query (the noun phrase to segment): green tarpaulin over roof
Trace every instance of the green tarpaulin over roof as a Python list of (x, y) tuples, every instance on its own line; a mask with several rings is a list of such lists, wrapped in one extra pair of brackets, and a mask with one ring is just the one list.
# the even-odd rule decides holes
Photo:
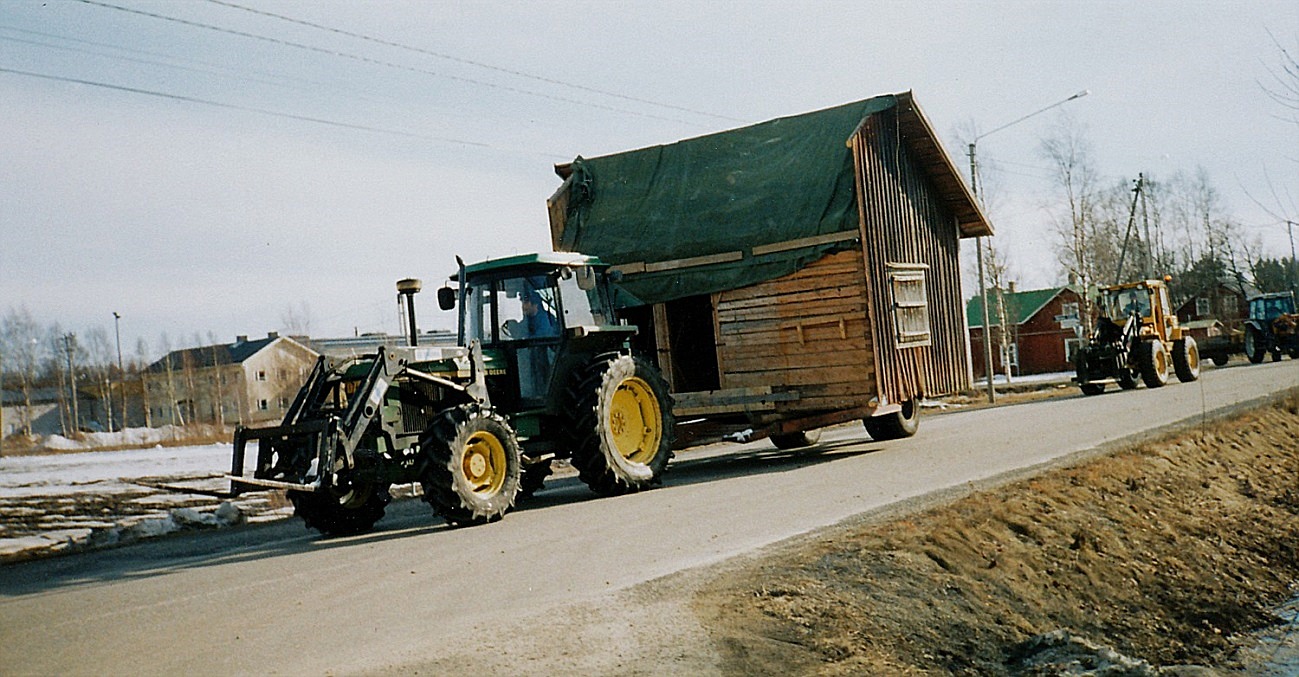
[[(591, 254), (630, 271), (621, 287), (634, 298), (622, 298), (622, 305), (640, 305), (746, 286), (791, 273), (830, 252), (857, 245), (858, 221), (853, 160), (847, 142), (866, 118), (898, 107), (900, 97), (907, 102), (907, 112), (921, 118), (907, 94), (883, 96), (669, 144), (589, 159), (580, 157), (556, 170), (567, 178), (567, 205), (561, 228), (554, 228), (557, 249)], [(779, 251), (763, 251), (761, 247), (820, 236), (822, 241)], [(949, 192), (957, 185), (962, 199), (973, 204), (958, 177), (946, 176), (939, 189)], [(942, 173), (955, 174), (944, 154)], [(681, 265), (700, 262), (698, 257), (715, 257), (703, 265)], [(925, 142), (937, 149), (937, 140), (931, 138)], [(980, 226), (986, 228), (975, 207)]]

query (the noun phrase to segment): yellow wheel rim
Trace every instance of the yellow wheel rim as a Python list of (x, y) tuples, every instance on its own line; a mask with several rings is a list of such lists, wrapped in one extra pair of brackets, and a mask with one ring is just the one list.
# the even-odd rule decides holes
[(662, 417), (658, 400), (649, 384), (641, 378), (631, 377), (619, 384), (613, 395), (609, 413), (608, 427), (614, 445), (621, 456), (633, 462), (647, 464), (657, 455), (662, 437)]
[(473, 492), (479, 495), (490, 496), (500, 491), (505, 481), (507, 474), (506, 452), (503, 444), (494, 434), (479, 430), (471, 435), (465, 445), (461, 464), (464, 475)]
[(1166, 373), (1167, 369), (1167, 358), (1166, 353), (1162, 350), (1155, 350), (1155, 359), (1154, 361), (1157, 372), (1161, 374)]
[(1187, 352), (1187, 360), (1189, 368), (1193, 371), (1198, 370), (1200, 361), (1198, 350), (1198, 346), (1192, 345)]

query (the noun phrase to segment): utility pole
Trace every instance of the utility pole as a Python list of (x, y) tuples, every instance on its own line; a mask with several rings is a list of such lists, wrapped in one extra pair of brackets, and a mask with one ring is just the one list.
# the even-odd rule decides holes
[(121, 397), (121, 407), (120, 430), (125, 430), (127, 426), (127, 407), (125, 387), (125, 376), (123, 368), (120, 335), (120, 320), (122, 316), (117, 311), (112, 312), (115, 322), (115, 328), (117, 355), (118, 369), (119, 389)]
[[(976, 238), (976, 252), (978, 259), (978, 273), (982, 311), (985, 371), (987, 382), (987, 394), (989, 403), (995, 403), (996, 397), (993, 381), (991, 337), (986, 279), (984, 272), (982, 237)], [(968, 150), (971, 178), (971, 189), (976, 202), (979, 198), (978, 191), (978, 176), (976, 154), (976, 146), (979, 140), (1047, 111), (1087, 95), (1091, 92), (1085, 89), (1076, 94), (1016, 119), (975, 137), (968, 145)]]
[(77, 388), (74, 359), (74, 355), (76, 344), (76, 339), (75, 334), (69, 333), (64, 336), (71, 388), (72, 407), (72, 428), (71, 435), (75, 439), (80, 429), (79, 422), (79, 410)]
[[(993, 375), (991, 333), (988, 298), (984, 268), (984, 260), (982, 236), (976, 236), (976, 252), (982, 315), (982, 332), (984, 359), (984, 373), (987, 383), (987, 397), (989, 403), (996, 403), (996, 395), (993, 383)], [(971, 188), (974, 198), (978, 201), (978, 179), (976, 155), (976, 142), (971, 142), (968, 147), (971, 178)]]
[(1290, 288), (1292, 295), (1299, 295), (1299, 290), (1296, 289), (1296, 264), (1295, 259), (1296, 253), (1294, 236), (1293, 232), (1293, 228), (1296, 224), (1292, 221), (1286, 220), (1289, 237), (1291, 252), (1291, 256), (1289, 268)]

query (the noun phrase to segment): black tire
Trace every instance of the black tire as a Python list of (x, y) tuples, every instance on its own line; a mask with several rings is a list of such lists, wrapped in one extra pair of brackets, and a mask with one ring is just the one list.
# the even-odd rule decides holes
[(1148, 388), (1156, 388), (1161, 387), (1167, 383), (1169, 372), (1169, 357), (1161, 340), (1156, 339), (1137, 343), (1137, 360), (1142, 380)]
[(547, 459), (536, 463), (525, 463), (522, 470), (519, 493), (517, 498), (520, 500), (532, 497), (535, 493), (543, 488), (546, 478), (553, 474), (551, 460)]
[(598, 358), (574, 376), (567, 391), (568, 410), (573, 418), (568, 428), (573, 466), (578, 470), (580, 479), (599, 495), (610, 496), (635, 492), (661, 482), (661, 477), (672, 455), (673, 413), (667, 384), (656, 368), (639, 358), (621, 354)]
[(1212, 361), (1215, 366), (1222, 367), (1227, 365), (1229, 361), (1229, 356), (1224, 353), (1216, 353), (1211, 356)]
[(1121, 389), (1126, 390), (1132, 390), (1137, 388), (1139, 383), (1139, 375), (1125, 365), (1120, 367), (1116, 380)]
[(1271, 362), (1280, 362), (1282, 358), (1282, 351), (1278, 348), (1274, 348), (1271, 352)]
[(426, 462), (421, 479), (425, 501), (452, 526), (483, 524), (498, 520), (514, 506), (521, 484), (521, 457), (516, 435), (503, 417), (488, 409), (472, 404), (452, 408), (442, 412), (420, 439)]
[(370, 484), (356, 484), (344, 491), (338, 488), (314, 492), (288, 490), (287, 494), (294, 507), (295, 515), (303, 519), (306, 526), (329, 536), (344, 536), (365, 533), (371, 530), (376, 522), (383, 517), (387, 505), (391, 500), (387, 485)]
[(810, 430), (779, 434), (774, 434), (770, 436), (771, 443), (778, 449), (785, 450), (798, 449), (813, 446), (819, 441), (821, 434), (821, 430)]
[(1103, 393), (1106, 387), (1105, 383), (1098, 383), (1090, 381), (1092, 376), (1089, 362), (1086, 350), (1080, 350), (1076, 357), (1076, 378), (1080, 388), (1084, 395), (1091, 396), (1097, 395)]
[(917, 399), (913, 398), (903, 403), (900, 411), (879, 416), (874, 416), (863, 419), (863, 425), (870, 436), (877, 441), (895, 440), (914, 436), (918, 430), (919, 424), (919, 408)]
[(1200, 373), (1200, 356), (1197, 344), (1194, 338), (1188, 336), (1173, 343), (1172, 361), (1175, 373), (1179, 381), (1184, 383), (1198, 380)]
[(1267, 352), (1265, 342), (1258, 329), (1251, 325), (1247, 325), (1245, 330), (1244, 343), (1244, 351), (1250, 363), (1257, 364), (1262, 362)]

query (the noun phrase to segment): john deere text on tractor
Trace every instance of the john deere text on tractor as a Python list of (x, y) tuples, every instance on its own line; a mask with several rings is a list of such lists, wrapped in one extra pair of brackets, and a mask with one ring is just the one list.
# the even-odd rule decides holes
[(1249, 303), (1249, 317), (1245, 324), (1244, 347), (1245, 353), (1251, 363), (1261, 363), (1266, 355), (1270, 354), (1273, 361), (1279, 361), (1283, 353), (1287, 353), (1293, 358), (1299, 358), (1299, 315), (1296, 315), (1294, 298), (1291, 292), (1268, 293), (1252, 298)]
[[(554, 458), (570, 458), (585, 483), (603, 496), (631, 492), (658, 482), (671, 456), (674, 417), (666, 385), (656, 368), (629, 353), (628, 339), (635, 330), (612, 319), (608, 268), (596, 258), (574, 254), (522, 255), (458, 268), (455, 285), (438, 289), (439, 305), (446, 310), (459, 307), (459, 348), (418, 347), (412, 301), (421, 284), (416, 279), (398, 282), (411, 317), (411, 346), (381, 349), (366, 356), (336, 361), (321, 357), (279, 426), (236, 429), (231, 493), (260, 489), (284, 489), (307, 526), (330, 535), (366, 532), (383, 515), (392, 484), (419, 482), (434, 512), (456, 526), (496, 521), (514, 506), (517, 497), (540, 488)], [(244, 473), (250, 441), (258, 442), (251, 476)]]
[(1098, 297), (1099, 315), (1089, 342), (1078, 351), (1076, 358), (1076, 381), (1085, 395), (1101, 394), (1109, 382), (1114, 380), (1123, 389), (1137, 388), (1138, 378), (1150, 388), (1161, 387), (1167, 382), (1170, 365), (1181, 382), (1196, 381), (1200, 372), (1199, 353), (1194, 338), (1184, 334), (1172, 312), (1166, 285), (1162, 280), (1146, 280), (1102, 288)]

